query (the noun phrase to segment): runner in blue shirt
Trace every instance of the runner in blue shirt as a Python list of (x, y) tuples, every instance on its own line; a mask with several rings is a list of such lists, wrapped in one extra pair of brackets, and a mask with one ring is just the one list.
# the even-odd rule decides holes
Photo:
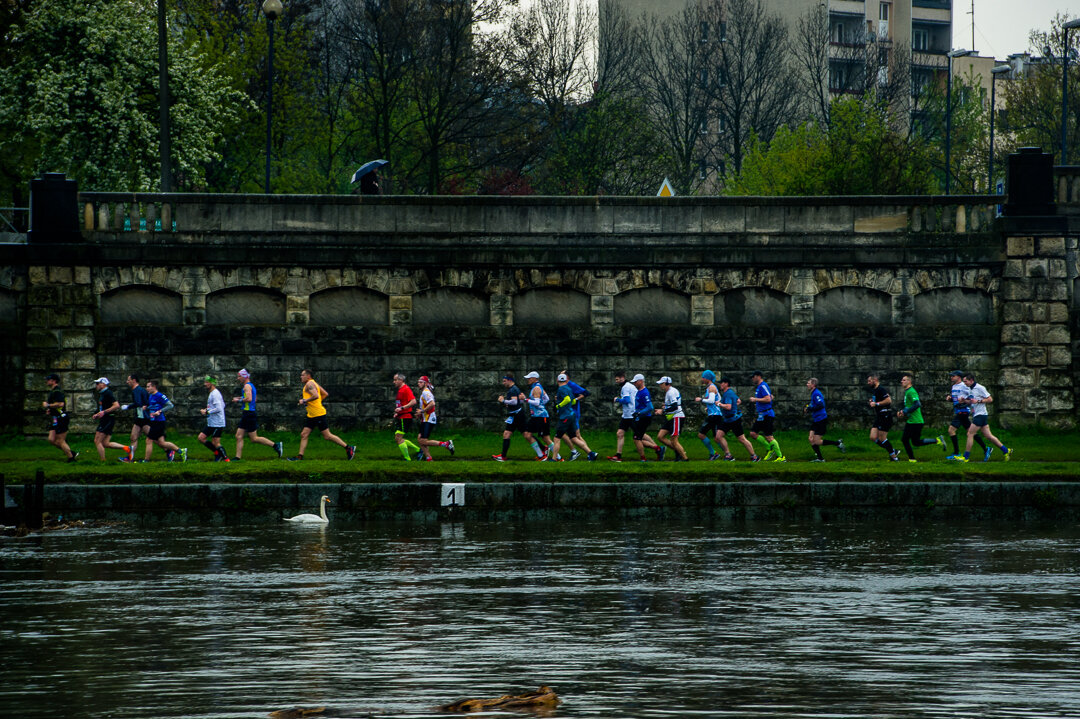
[(585, 451), (589, 461), (594, 461), (598, 455), (588, 447), (586, 442), (582, 439), (578, 430), (575, 408), (577, 401), (575, 394), (569, 386), (567, 374), (559, 374), (557, 378), (558, 388), (556, 397), (557, 425), (552, 455), (547, 461), (563, 461), (559, 456), (562, 437), (566, 436), (569, 442)]
[(181, 462), (186, 462), (187, 456), (187, 448), (182, 449), (175, 444), (165, 440), (166, 424), (167, 419), (165, 413), (173, 409), (174, 405), (164, 393), (160, 392), (156, 381), (151, 380), (146, 383), (149, 394), (147, 401), (147, 411), (150, 421), (150, 428), (146, 444), (144, 461), (150, 461), (153, 445), (156, 444), (166, 451), (167, 461), (175, 461), (178, 454)]
[(708, 460), (712, 461), (720, 458), (720, 454), (716, 450), (713, 444), (714, 438), (719, 444), (720, 440), (718, 435), (722, 421), (722, 416), (719, 404), (721, 396), (715, 382), (715, 373), (710, 370), (704, 370), (701, 376), (701, 382), (705, 387), (704, 396), (695, 397), (696, 402), (705, 404), (706, 410), (706, 418), (699, 427), (698, 437), (709, 453)]
[(807, 380), (806, 386), (811, 392), (810, 400), (804, 409), (804, 413), (810, 413), (811, 423), (808, 440), (817, 457), (811, 462), (824, 462), (820, 447), (824, 445), (837, 446), (841, 453), (846, 453), (846, 448), (841, 440), (827, 440), (823, 438), (827, 431), (827, 415), (825, 399), (819, 388), (818, 378), (811, 378)]
[(761, 461), (753, 450), (753, 446), (743, 433), (742, 414), (739, 409), (740, 399), (729, 378), (725, 377), (720, 379), (719, 387), (722, 394), (718, 405), (721, 411), (721, 420), (720, 429), (718, 433), (719, 441), (724, 452), (724, 461), (735, 461), (725, 437), (729, 434), (737, 438), (747, 451), (752, 462)]
[[(590, 391), (571, 380), (568, 379), (567, 386), (571, 392), (575, 401), (573, 404), (578, 427), (578, 435), (584, 439), (581, 433), (581, 402), (590, 395)], [(576, 460), (581, 454), (575, 447), (570, 454), (570, 461)], [(564, 369), (562, 373), (569, 378), (569, 371)]]
[(750, 432), (750, 437), (761, 442), (769, 450), (762, 460), (767, 461), (786, 462), (779, 444), (774, 437), (775, 425), (775, 413), (773, 409), (774, 398), (768, 385), (764, 380), (762, 371), (755, 371), (751, 377), (756, 389), (754, 396), (748, 400), (756, 406), (756, 418)]
[(648, 447), (656, 451), (658, 459), (662, 458), (661, 448), (649, 438), (646, 433), (652, 417), (654, 409), (649, 391), (645, 386), (645, 379), (643, 375), (637, 373), (631, 381), (637, 391), (634, 397), (633, 426), (632, 430), (634, 443), (640, 457), (641, 462), (646, 462), (644, 448)]

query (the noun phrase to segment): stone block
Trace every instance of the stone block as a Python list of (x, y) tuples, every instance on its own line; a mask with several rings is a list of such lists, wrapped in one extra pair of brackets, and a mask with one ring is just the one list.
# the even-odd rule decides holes
[(63, 303), (67, 305), (95, 305), (96, 303), (92, 288), (88, 285), (73, 285), (61, 287), (61, 295)]
[(27, 331), (26, 346), (31, 349), (58, 349), (60, 346), (60, 331), (40, 328), (34, 328)]
[(749, 233), (777, 234), (783, 232), (785, 227), (785, 210), (784, 206), (760, 205), (753, 205), (745, 208), (745, 231)]
[(74, 277), (73, 267), (57, 266), (50, 266), (48, 269), (48, 280), (50, 284), (72, 284)]
[(1066, 367), (1071, 365), (1073, 356), (1072, 352), (1069, 346), (1052, 346), (1048, 348), (1048, 355), (1047, 360), (1049, 365), (1053, 367)]
[(1023, 408), (1030, 412), (1045, 411), (1048, 407), (1048, 399), (1046, 391), (1041, 389), (1031, 389), (1026, 394)]
[(1002, 298), (1008, 301), (1029, 301), (1034, 295), (1031, 281), (1027, 279), (1006, 279), (1001, 282)]
[(30, 266), (28, 270), (28, 278), (31, 286), (38, 286), (48, 284), (48, 278), (47, 267), (41, 266)]
[(1048, 262), (1046, 258), (1036, 258), (1025, 261), (1025, 276), (1035, 279), (1045, 279), (1049, 276)]
[(1061, 302), (1050, 302), (1046, 304), (1048, 311), (1047, 322), (1054, 324), (1063, 324), (1069, 322), (1069, 315), (1068, 304)]
[(512, 310), (500, 310), (492, 309), (490, 312), (490, 324), (493, 326), (513, 326), (513, 315)]
[(1030, 325), (1026, 324), (1007, 324), (1002, 327), (1001, 336), (1001, 342), (1008, 344), (1031, 344), (1032, 340), (1032, 329)]
[(1003, 312), (1003, 321), (1007, 323), (1013, 323), (1022, 322), (1029, 319), (1025, 304), (1015, 302), (1004, 303)]
[(291, 325), (306, 325), (309, 321), (309, 313), (302, 311), (291, 311), (287, 313), (287, 322)]
[(691, 311), (691, 324), (698, 326), (710, 326), (714, 324), (715, 320), (713, 311), (711, 308), (701, 310), (695, 309)]
[(1032, 303), (1027, 305), (1028, 315), (1025, 319), (1037, 323), (1045, 323), (1048, 315), (1047, 305), (1044, 303)]
[(994, 394), (994, 407), (997, 411), (1020, 410), (1024, 408), (1026, 399), (1028, 394), (1026, 390), (1018, 389), (1004, 389)]
[(27, 293), (27, 307), (47, 307), (61, 304), (61, 288), (52, 286), (31, 286)]
[(613, 296), (604, 294), (599, 294), (591, 296), (590, 305), (592, 311), (609, 311), (613, 310), (614, 304), (614, 300)]
[(1051, 369), (1042, 369), (1039, 373), (1037, 386), (1044, 389), (1051, 388), (1062, 389), (1072, 387), (1072, 377), (1068, 371), (1064, 369)]
[(1069, 411), (1073, 410), (1075, 405), (1073, 392), (1071, 390), (1057, 390), (1049, 392), (1047, 396), (1048, 402), (1048, 410), (1053, 411)]
[(1046, 257), (1065, 257), (1066, 253), (1065, 238), (1038, 238), (1038, 255)]
[(74, 267), (74, 282), (77, 284), (91, 284), (91, 275), (90, 268), (85, 266)]
[(1069, 299), (1069, 289), (1067, 284), (1063, 282), (1048, 281), (1039, 283), (1034, 286), (1033, 298), (1042, 301), (1065, 301)]
[(1071, 335), (1068, 327), (1064, 325), (1036, 325), (1036, 335), (1038, 343), (1047, 345), (1062, 344), (1069, 344), (1071, 341)]
[(1026, 364), (1029, 366), (1044, 366), (1047, 362), (1047, 352), (1045, 348), (1041, 347), (1034, 347), (1028, 349), (1026, 353)]
[(184, 325), (205, 325), (206, 319), (206, 311), (202, 308), (185, 308), (183, 311), (183, 321)]
[(83, 309), (78, 309), (73, 311), (73, 315), (72, 324), (78, 327), (91, 327), (95, 325), (95, 320), (93, 312)]
[(609, 326), (614, 324), (614, 310), (593, 310), (591, 313), (591, 324)]
[(1066, 279), (1068, 276), (1068, 270), (1066, 261), (1063, 259), (1049, 259), (1048, 264), (1049, 277), (1052, 279)]
[(713, 205), (703, 207), (701, 220), (703, 233), (739, 233), (744, 231), (746, 226), (745, 207), (741, 205)]
[(1020, 259), (1008, 259), (1005, 264), (1003, 276), (1007, 278), (1020, 278), (1025, 276), (1024, 267), (1024, 261)]
[(1006, 245), (1006, 252), (1008, 257), (1029, 257), (1035, 255), (1035, 240), (1031, 237), (1008, 237)]
[(1002, 384), (1006, 386), (1015, 387), (1031, 387), (1035, 386), (1035, 370), (1020, 367), (1005, 369), (1002, 372)]

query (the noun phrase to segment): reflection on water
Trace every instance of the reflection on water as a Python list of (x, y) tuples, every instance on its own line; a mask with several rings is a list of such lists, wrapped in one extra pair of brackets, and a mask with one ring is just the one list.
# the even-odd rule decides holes
[(1080, 528), (997, 523), (960, 526), (690, 523), (674, 521), (612, 520), (446, 524), (374, 523), (331, 526), (120, 528), (54, 534), (0, 544), (0, 700), (11, 717), (256, 717), (295, 705), (344, 707), (337, 715), (430, 716), (429, 708), (462, 697), (492, 697), (551, 685), (563, 698), (557, 717), (1033, 717), (1080, 716)]

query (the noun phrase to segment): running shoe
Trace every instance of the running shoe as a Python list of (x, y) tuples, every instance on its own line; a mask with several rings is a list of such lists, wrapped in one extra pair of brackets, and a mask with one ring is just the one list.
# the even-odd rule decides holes
[(734, 455), (728, 454), (723, 457), (723, 461), (727, 461), (731, 462), (735, 461)]
[(962, 458), (957, 455), (949, 455), (945, 457), (946, 462), (947, 461), (956, 461)]
[(580, 457), (580, 453), (578, 450), (574, 449), (571, 453), (569, 459), (570, 462), (574, 461)]
[(167, 450), (167, 455), (166, 453), (167, 460), (168, 462), (172, 462), (176, 460), (175, 459), (176, 451), (172, 450)]
[(133, 461), (129, 456), (119, 457), (119, 461), (123, 463), (130, 463)]
[(414, 456), (416, 460), (421, 461), (425, 460), (424, 459), (424, 455), (422, 450), (416, 452)]
[(660, 446), (657, 450), (657, 461), (663, 461), (666, 453), (666, 446)]
[(993, 446), (987, 446), (984, 452), (984, 462), (989, 462), (993, 452)]
[(908, 462), (911, 463), (915, 463), (918, 461), (914, 459), (909, 459)]
[(552, 457), (548, 454), (542, 454), (544, 455), (539, 455), (536, 457), (536, 461), (544, 462), (545, 461), (551, 461)]
[(753, 456), (752, 454), (750, 461), (754, 462), (758, 462), (762, 461), (760, 457), (758, 455), (754, 454)]
[(592, 451), (587, 455), (587, 460), (591, 462), (596, 460), (598, 456), (598, 452)]
[(827, 461), (822, 458), (816, 458), (809, 461), (812, 463), (823, 463)]
[(553, 462), (564, 462), (565, 460), (561, 458), (548, 458), (540, 461)]
[(291, 457), (287, 458), (287, 461), (293, 462), (298, 461), (302, 461), (303, 457), (298, 455)]
[(126, 446), (125, 449), (127, 452), (127, 462), (134, 462), (134, 453), (135, 449), (134, 445), (130, 446)]
[(774, 451), (770, 449), (765, 456), (762, 461), (768, 462), (774, 460), (776, 455), (775, 455)]
[(1011, 455), (1013, 454), (1014, 450), (1010, 449), (1004, 449), (1004, 461), (1006, 461), (1007, 462), (1011, 460)]
[(355, 457), (356, 445), (347, 445), (345, 449), (346, 451), (347, 460), (351, 460)]
[(429, 462), (433, 461), (433, 458), (431, 457), (426, 457), (422, 460), (424, 461), (428, 461)]
[(782, 463), (787, 462), (786, 457), (782, 456), (778, 456), (777, 458), (773, 460), (773, 462), (780, 463)]
[(72, 456), (68, 458), (67, 463), (71, 463), (76, 461), (79, 455), (79, 452), (73, 452)]
[(970, 458), (966, 457), (960, 457), (959, 456), (958, 461), (962, 463), (968, 463)]
[(283, 458), (283, 442), (278, 441), (274, 443), (273, 449), (277, 454), (278, 458)]
[(242, 461), (242, 458), (240, 457), (234, 457), (229, 461), (236, 462)]
[(455, 446), (453, 442), (453, 440), (448, 440), (447, 443), (447, 448), (452, 457), (453, 456), (455, 452)]
[(178, 451), (180, 452), (181, 460), (179, 461), (186, 463), (188, 458), (188, 452), (187, 448), (182, 448)]
[(846, 453), (847, 449), (842, 439), (839, 439), (838, 442), (837, 446), (838, 450), (842, 453)]
[(889, 457), (889, 461), (895, 462), (899, 462), (898, 452), (894, 451), (893, 453), (890, 453)]
[(947, 448), (945, 439), (944, 435), (940, 435), (936, 438), (938, 443), (941, 447), (943, 452), (947, 452)]
[(707, 461), (715, 461), (721, 458), (721, 455), (718, 453), (714, 453), (709, 456)]
[(499, 454), (493, 454), (495, 455), (491, 455), (491, 458), (496, 461), (500, 462), (504, 462), (507, 460), (506, 459), (503, 455)]
[(226, 461), (226, 459), (222, 454), (218, 453), (216, 453), (214, 457), (214, 462), (219, 462)]
[(621, 457), (617, 456), (608, 456), (607, 459), (613, 462), (621, 463), (622, 462)]

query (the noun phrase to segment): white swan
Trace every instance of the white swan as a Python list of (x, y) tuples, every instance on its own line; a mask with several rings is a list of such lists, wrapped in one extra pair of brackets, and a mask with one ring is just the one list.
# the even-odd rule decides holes
[(297, 523), (328, 524), (328, 519), (326, 515), (326, 504), (331, 503), (329, 496), (323, 495), (320, 500), (320, 515), (308, 513), (302, 514), (289, 518), (283, 518), (287, 521)]

